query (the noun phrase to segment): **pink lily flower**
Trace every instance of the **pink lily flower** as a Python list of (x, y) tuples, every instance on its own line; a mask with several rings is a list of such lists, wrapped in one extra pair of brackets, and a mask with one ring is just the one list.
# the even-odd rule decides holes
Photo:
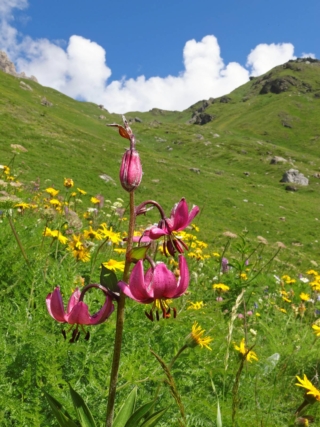
[(170, 255), (174, 256), (175, 252), (183, 253), (183, 247), (188, 250), (188, 248), (184, 242), (172, 233), (181, 231), (185, 229), (193, 220), (200, 210), (198, 206), (194, 206), (189, 213), (188, 210), (188, 206), (185, 198), (182, 198), (179, 203), (175, 205), (171, 212), (170, 218), (166, 218), (161, 220), (157, 226), (151, 227), (148, 231), (148, 235), (151, 240), (155, 240), (161, 237), (165, 237), (164, 248), (164, 252), (166, 255), (168, 251)]
[[(91, 316), (87, 304), (80, 300), (81, 293), (78, 288), (74, 291), (69, 300), (66, 311), (65, 310), (59, 286), (57, 287), (46, 298), (46, 303), (49, 314), (57, 321), (63, 323), (68, 323), (71, 325), (77, 325), (72, 335), (70, 342), (74, 342), (78, 339), (80, 334), (78, 326), (81, 325), (96, 325), (104, 322), (111, 315), (114, 310), (114, 307), (111, 296), (107, 295), (104, 305), (98, 312)], [(87, 335), (89, 339), (88, 333)]]
[[(145, 304), (154, 303), (150, 313), (146, 313), (147, 317), (153, 321), (153, 315), (152, 313), (155, 309), (157, 318), (159, 320), (159, 314), (156, 308), (161, 308), (164, 318), (170, 317), (170, 308), (166, 300), (177, 298), (184, 294), (188, 287), (189, 283), (189, 272), (186, 260), (181, 254), (179, 257), (179, 277), (177, 278), (175, 274), (167, 268), (166, 264), (161, 262), (150, 268), (144, 275), (143, 261), (139, 260), (132, 270), (129, 281), (129, 285), (121, 281), (117, 284), (124, 294), (137, 302)], [(174, 317), (176, 317), (176, 311), (174, 308)]]

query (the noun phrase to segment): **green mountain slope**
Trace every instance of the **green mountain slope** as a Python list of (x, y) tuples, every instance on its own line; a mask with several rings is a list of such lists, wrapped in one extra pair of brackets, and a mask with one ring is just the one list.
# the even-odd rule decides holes
[[(215, 241), (222, 232), (228, 230), (239, 233), (246, 228), (252, 238), (262, 235), (272, 242), (281, 241), (289, 247), (288, 260), (294, 253), (303, 263), (319, 257), (318, 235), (320, 218), (319, 191), (320, 179), (314, 177), (320, 170), (320, 62), (293, 62), (278, 67), (238, 88), (226, 97), (199, 103), (182, 112), (173, 112), (154, 109), (146, 113), (134, 112), (125, 114), (128, 119), (137, 117), (142, 120), (132, 124), (143, 165), (144, 173), (142, 183), (137, 192), (137, 202), (150, 198), (160, 200), (168, 211), (184, 195), (189, 202), (200, 205), (202, 213), (198, 221), (204, 238)], [(92, 195), (99, 193), (111, 199), (125, 195), (117, 180), (121, 156), (128, 144), (126, 140), (119, 137), (115, 129), (106, 127), (106, 123), (121, 122), (121, 116), (111, 114), (92, 103), (78, 102), (52, 89), (43, 87), (32, 81), (24, 80), (33, 90), (23, 88), (19, 80), (0, 71), (0, 164), (8, 164), (12, 157), (11, 144), (21, 144), (29, 151), (16, 157), (14, 165), (22, 182), (29, 182), (40, 178), (42, 188), (51, 185), (61, 188), (64, 176), (75, 179), (75, 185), (86, 190)], [(310, 179), (308, 187), (299, 187), (297, 192), (288, 192), (280, 181), (284, 172), (291, 168), (297, 169)], [(201, 108), (200, 114), (207, 114), (212, 120), (204, 125), (190, 124), (191, 117)], [(269, 164), (272, 156), (281, 156), (289, 161), (285, 164)], [(100, 177), (103, 173), (114, 179), (106, 184)], [(45, 98), (54, 105), (46, 107), (40, 103)]]

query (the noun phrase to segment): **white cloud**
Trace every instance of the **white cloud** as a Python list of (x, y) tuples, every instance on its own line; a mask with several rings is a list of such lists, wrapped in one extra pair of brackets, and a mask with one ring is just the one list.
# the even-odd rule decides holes
[(12, 10), (15, 8), (20, 9), (24, 9), (28, 7), (28, 1), (26, 0), (1, 0), (0, 3), (0, 16), (3, 18), (13, 18), (11, 14), (12, 14)]
[(20, 35), (12, 25), (12, 9), (17, 8), (22, 9), (28, 6), (27, 0), (0, 0), (0, 49), (6, 50), (20, 71), (24, 71), (28, 75), (35, 75), (41, 84), (52, 87), (72, 97), (104, 105), (111, 112), (123, 113), (129, 111), (147, 111), (154, 107), (171, 110), (183, 110), (199, 100), (222, 96), (248, 81), (251, 69), (251, 75), (260, 75), (275, 66), (294, 58), (294, 47), (291, 43), (275, 44), (260, 44), (251, 51), (247, 58), (247, 69), (235, 61), (225, 64), (221, 56), (217, 38), (212, 35), (205, 36), (201, 41), (191, 40), (187, 41), (183, 50), (183, 59), (184, 69), (176, 76), (169, 75), (163, 78), (155, 76), (147, 79), (142, 75), (135, 79), (127, 78), (110, 82), (111, 70), (106, 63), (106, 53), (103, 47), (94, 42), (77, 35), (71, 36), (65, 48), (60, 42), (53, 42), (46, 39), (35, 39)]
[(272, 68), (276, 66), (284, 63), (291, 59), (295, 59), (294, 52), (294, 47), (291, 43), (275, 44), (273, 43), (269, 45), (267, 44), (260, 44), (252, 50), (248, 56), (247, 61), (247, 66), (252, 68), (252, 75), (257, 76), (263, 74)]
[(301, 57), (304, 58), (311, 58), (315, 59), (316, 57), (314, 53), (302, 53)]

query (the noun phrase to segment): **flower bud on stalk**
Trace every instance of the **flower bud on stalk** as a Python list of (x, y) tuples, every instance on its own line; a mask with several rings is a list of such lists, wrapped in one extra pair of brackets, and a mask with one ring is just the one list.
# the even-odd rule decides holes
[(122, 160), (120, 171), (120, 181), (122, 186), (126, 191), (131, 192), (133, 191), (140, 185), (142, 177), (142, 168), (140, 158), (138, 152), (133, 148), (129, 148), (124, 154)]

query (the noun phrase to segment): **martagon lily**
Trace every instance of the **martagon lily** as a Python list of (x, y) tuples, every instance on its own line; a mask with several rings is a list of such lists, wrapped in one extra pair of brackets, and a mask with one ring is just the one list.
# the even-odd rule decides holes
[[(112, 302), (112, 298), (102, 286), (98, 285), (89, 285), (81, 291), (77, 288), (72, 294), (69, 300), (66, 311), (65, 310), (59, 286), (57, 287), (46, 298), (46, 303), (49, 314), (58, 322), (65, 323), (72, 325), (71, 329), (73, 329), (72, 337), (69, 342), (77, 341), (80, 335), (79, 326), (83, 329), (83, 325), (96, 325), (102, 323), (107, 320), (114, 310), (114, 306)], [(102, 290), (106, 295), (105, 303), (99, 311), (93, 315), (90, 316), (88, 306), (82, 300), (86, 291), (92, 287), (97, 287)], [(88, 331), (86, 334), (86, 339), (90, 338)], [(63, 334), (65, 337), (65, 333), (63, 330)]]
[[(121, 281), (118, 284), (119, 288), (130, 298), (140, 303), (147, 304), (153, 303), (153, 306), (149, 313), (145, 313), (150, 320), (154, 320), (153, 311), (155, 311), (157, 319), (159, 320), (158, 308), (160, 308), (164, 318), (170, 317), (170, 308), (167, 300), (177, 298), (184, 294), (188, 287), (189, 283), (189, 272), (186, 260), (181, 254), (179, 257), (179, 275), (178, 277), (171, 271), (167, 267), (162, 261), (149, 268), (144, 275), (143, 261), (139, 260), (132, 270), (129, 281), (129, 285)], [(176, 310), (173, 308), (174, 317), (176, 317)]]
[[(194, 206), (189, 213), (188, 209), (188, 205), (184, 197), (173, 208), (171, 212), (170, 218), (165, 217), (163, 212), (159, 205), (151, 201), (147, 203), (156, 205), (162, 214), (162, 218), (156, 226), (153, 226), (145, 231), (142, 238), (139, 239), (135, 238), (134, 241), (147, 242), (152, 240), (156, 240), (162, 237), (164, 238), (164, 243), (163, 245), (165, 254), (169, 253), (170, 255), (174, 256), (177, 250), (180, 254), (184, 252), (183, 248), (188, 249), (186, 245), (179, 237), (176, 233), (183, 230), (190, 225), (193, 220), (200, 210), (198, 206)], [(137, 209), (137, 215), (146, 212), (145, 203), (142, 203)]]

